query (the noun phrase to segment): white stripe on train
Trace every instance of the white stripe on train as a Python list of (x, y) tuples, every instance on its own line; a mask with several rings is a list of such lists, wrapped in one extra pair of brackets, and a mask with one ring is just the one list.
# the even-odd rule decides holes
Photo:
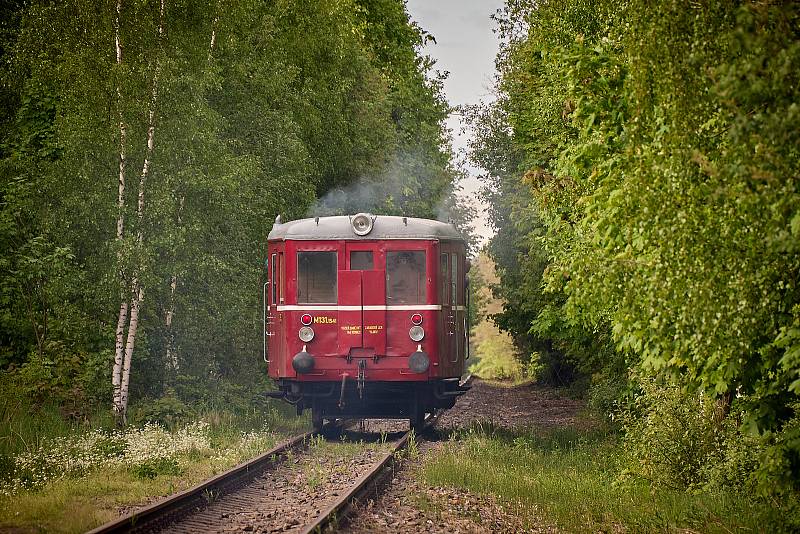
[[(362, 311), (381, 311), (385, 310), (390, 311), (442, 311), (443, 305), (371, 305), (359, 306), (337, 305), (277, 305), (277, 311)], [(466, 311), (466, 306), (456, 306), (452, 307), (457, 311)]]

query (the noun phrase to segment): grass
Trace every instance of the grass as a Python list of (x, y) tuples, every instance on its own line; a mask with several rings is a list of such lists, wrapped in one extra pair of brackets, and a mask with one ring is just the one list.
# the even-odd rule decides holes
[(153, 478), (141, 478), (131, 471), (121, 468), (94, 472), (85, 477), (59, 480), (36, 492), (28, 492), (0, 499), (0, 530), (7, 528), (36, 531), (57, 532), (83, 532), (118, 517), (120, 508), (142, 504), (152, 498), (186, 489), (224, 469), (223, 465), (213, 466), (207, 462), (194, 462), (183, 469), (180, 475), (160, 475)]
[(655, 488), (641, 481), (622, 480), (620, 473), (625, 469), (617, 437), (603, 431), (572, 428), (511, 432), (484, 425), (476, 425), (447, 444), (443, 453), (432, 459), (424, 466), (422, 474), (429, 485), (461, 488), (477, 493), (494, 495), (513, 513), (520, 516), (531, 526), (548, 523), (568, 532), (628, 531), (633, 532), (778, 532), (791, 530), (786, 518), (767, 504), (732, 493), (697, 493)]
[(35, 449), (41, 445), (42, 441), (54, 436), (64, 436), (71, 435), (95, 428), (113, 425), (113, 420), (108, 413), (99, 414), (84, 421), (66, 420), (56, 405), (47, 405), (36, 407), (23, 398), (9, 396), (0, 391), (0, 456), (11, 456), (23, 451)]
[(515, 357), (515, 351), (510, 336), (498, 332), (495, 336), (486, 338), (478, 344), (469, 367), (471, 373), (484, 379), (507, 380), (518, 381), (524, 378), (524, 368)]
[(140, 505), (152, 499), (186, 489), (268, 449), (283, 438), (281, 434), (259, 435), (256, 440), (253, 433), (241, 434), (238, 440), (223, 438), (212, 448), (191, 451), (177, 456), (168, 461), (147, 461), (131, 466), (118, 465), (92, 471), (84, 476), (57, 479), (40, 488), (0, 497), (0, 530), (11, 528), (34, 531), (61, 532), (83, 532), (118, 516), (121, 509)]
[[(269, 449), (287, 436), (310, 428), (308, 418), (289, 417), (277, 410), (236, 414), (223, 411), (206, 412), (201, 418), (202, 423), (167, 430), (157, 427), (131, 428), (121, 432), (102, 431), (77, 425), (62, 424), (57, 419), (30, 417), (18, 413), (16, 418), (5, 418), (2, 430), (12, 428), (23, 437), (8, 437), (0, 455), (5, 467), (0, 479), (0, 531), (11, 530), (22, 532), (83, 532), (118, 516), (120, 511), (139, 506), (159, 497), (183, 490)], [(25, 465), (32, 483), (21, 486), (13, 483), (14, 474), (19, 475), (20, 465)], [(60, 465), (80, 466), (72, 471)]]

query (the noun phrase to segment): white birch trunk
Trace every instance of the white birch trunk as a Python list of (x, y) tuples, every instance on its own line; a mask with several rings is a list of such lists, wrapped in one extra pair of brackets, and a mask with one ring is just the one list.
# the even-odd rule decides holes
[[(167, 331), (167, 337), (166, 360), (168, 368), (174, 371), (179, 369), (178, 355), (175, 349), (175, 336), (172, 327), (173, 318), (175, 313), (175, 300), (178, 283), (178, 274), (176, 273), (171, 277), (170, 284), (170, 301), (168, 310), (165, 317), (165, 323)], [(182, 211), (186, 197), (181, 196), (179, 200), (177, 219), (177, 225), (179, 229), (182, 224)]]
[(120, 392), (121, 390), (120, 403), (121, 409), (119, 416), (124, 425), (127, 421), (127, 410), (130, 372), (132, 357), (134, 349), (138, 325), (139, 309), (144, 297), (144, 292), (139, 282), (135, 277), (132, 283), (137, 288), (137, 292), (133, 295), (131, 307), (130, 320), (121, 377), (121, 381)]
[[(122, 105), (122, 93), (119, 79), (116, 88), (119, 117), (120, 145), (119, 151), (118, 188), (118, 214), (116, 232), (116, 236), (119, 248), (118, 260), (121, 286), (125, 286), (122, 268), (122, 244), (124, 236), (126, 169), (126, 156), (127, 128), (123, 118)], [(121, 410), (121, 373), (123, 364), (124, 344), (124, 332), (128, 316), (128, 302), (127, 291), (123, 291), (124, 297), (120, 305), (116, 333), (115, 356), (112, 374), (113, 400), (113, 409), (118, 415)], [(122, 64), (122, 50), (120, 32), (121, 0), (117, 0), (114, 23), (116, 63), (119, 68)]]
[(209, 50), (208, 55), (208, 63), (212, 62), (213, 56), (213, 51), (215, 46), (216, 40), (216, 26), (218, 21), (218, 17), (214, 16), (211, 26), (211, 34)]
[[(137, 206), (137, 250), (141, 253), (143, 246), (143, 228), (145, 188), (151, 165), (154, 148), (155, 132), (155, 110), (158, 100), (158, 88), (160, 71), (161, 47), (164, 31), (165, 0), (160, 1), (160, 15), (158, 31), (158, 49), (156, 53), (156, 59), (148, 118), (146, 152), (140, 176)], [(137, 272), (132, 279), (132, 300), (130, 310), (130, 319), (120, 382), (120, 410), (118, 414), (124, 424), (126, 420), (130, 369), (138, 327), (140, 306), (144, 298), (144, 289), (141, 284), (139, 274)]]
[(174, 344), (175, 338), (172, 328), (172, 324), (175, 308), (175, 296), (178, 280), (177, 275), (172, 275), (170, 283), (170, 302), (168, 311), (166, 312), (165, 323), (167, 334), (166, 360), (168, 369), (175, 371), (179, 370), (179, 364)]
[(112, 375), (113, 399), (113, 409), (116, 414), (120, 414), (122, 410), (121, 397), (121, 378), (124, 350), (124, 338), (125, 326), (127, 322), (128, 310), (128, 298), (122, 301), (120, 308), (116, 332), (115, 357)]

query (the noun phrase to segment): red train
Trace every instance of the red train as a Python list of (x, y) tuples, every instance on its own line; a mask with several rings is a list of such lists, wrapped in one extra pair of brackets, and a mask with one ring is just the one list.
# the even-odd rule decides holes
[(325, 419), (348, 418), (408, 418), (414, 426), (420, 425), (426, 412), (449, 407), (467, 390), (459, 384), (468, 356), (468, 307), (466, 242), (452, 224), (418, 218), (361, 214), (353, 216), (318, 217), (282, 223), (278, 217), (268, 237), (268, 280), (264, 287), (264, 355), (270, 375), (280, 390), (270, 394), (296, 405), (299, 413), (310, 407), (315, 428), (321, 427)]

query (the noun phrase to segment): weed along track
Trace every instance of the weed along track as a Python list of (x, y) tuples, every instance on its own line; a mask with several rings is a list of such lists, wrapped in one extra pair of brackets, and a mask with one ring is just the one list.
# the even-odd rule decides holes
[[(416, 447), (414, 434), (406, 429), (408, 423), (391, 421), (370, 421), (365, 433), (363, 425), (360, 430), (329, 429), (319, 434), (311, 433), (298, 436), (254, 459), (182, 493), (173, 496), (93, 530), (90, 534), (118, 532), (154, 532), (177, 533), (215, 532), (315, 532), (334, 526), (348, 515), (353, 504), (376, 492), (390, 476), (395, 461), (406, 447)], [(428, 417), (426, 429), (435, 423), (435, 417)]]

